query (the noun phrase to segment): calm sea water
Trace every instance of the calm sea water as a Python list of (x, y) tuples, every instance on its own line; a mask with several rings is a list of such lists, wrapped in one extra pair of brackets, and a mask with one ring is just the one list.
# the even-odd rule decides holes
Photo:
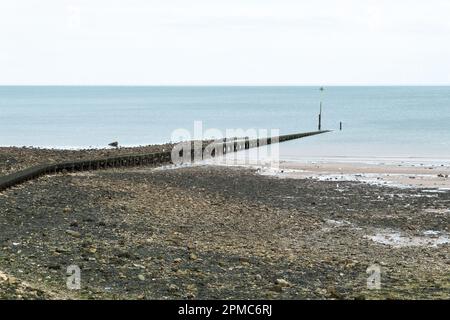
[[(118, 140), (122, 145), (142, 145), (170, 141), (173, 130), (183, 128), (193, 132), (193, 121), (202, 120), (204, 129), (215, 128), (222, 130), (235, 128), (248, 129), (279, 129), (281, 134), (316, 130), (319, 101), (323, 100), (323, 128), (336, 130), (331, 133), (286, 143), (281, 146), (282, 158), (294, 158), (323, 156), (366, 157), (405, 157), (450, 158), (450, 87), (328, 87), (321, 93), (317, 87), (0, 87), (0, 146), (32, 146), (65, 148), (84, 147), (104, 147), (110, 142)], [(343, 131), (339, 131), (339, 121), (343, 121)]]

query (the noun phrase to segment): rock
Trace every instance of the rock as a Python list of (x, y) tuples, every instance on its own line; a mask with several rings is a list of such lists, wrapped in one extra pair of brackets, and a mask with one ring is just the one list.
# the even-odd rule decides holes
[(341, 294), (337, 292), (335, 288), (333, 287), (331, 287), (327, 289), (329, 296), (334, 299), (341, 299), (343, 298)]
[(174, 284), (170, 284), (168, 289), (170, 293), (171, 292), (177, 292), (179, 289), (179, 287)]
[(56, 247), (54, 251), (57, 253), (65, 253), (69, 252), (69, 250), (65, 248), (61, 247)]
[(78, 232), (73, 230), (66, 230), (66, 232), (67, 234), (72, 236), (76, 238), (80, 238), (81, 236), (82, 235)]
[(327, 290), (322, 288), (316, 288), (314, 292), (319, 295), (325, 295), (327, 294)]
[(117, 141), (115, 141), (110, 143), (107, 145), (113, 147), (117, 148), (119, 144)]
[(95, 247), (91, 247), (87, 249), (88, 252), (92, 254), (94, 254), (98, 251), (97, 250)]
[(146, 280), (144, 279), (146, 279), (144, 275), (140, 274), (139, 273), (138, 278), (139, 280), (144, 281)]
[(17, 283), (17, 279), (15, 277), (11, 276), (9, 276), (8, 281), (9, 284), (15, 284)]
[(278, 279), (274, 282), (278, 285), (282, 287), (288, 287), (292, 285), (287, 281), (283, 279)]
[(282, 286), (277, 284), (278, 285), (275, 285), (271, 287), (270, 288), (269, 290), (274, 292), (278, 292), (279, 293), (283, 291), (283, 287)]
[(250, 264), (248, 263), (250, 263), (250, 259), (246, 257), (240, 257), (239, 260), (240, 262), (245, 264), (246, 263)]
[(58, 270), (60, 269), (60, 265), (56, 262), (49, 262), (51, 263), (47, 264), (47, 268), (50, 270)]
[(4, 282), (8, 280), (8, 276), (4, 273), (0, 271), (0, 281), (3, 281)]
[(140, 258), (138, 255), (134, 254), (131, 252), (124, 250), (120, 249), (116, 249), (118, 250), (115, 250), (115, 255), (119, 258), (126, 259), (139, 260)]
[(198, 258), (199, 257), (195, 254), (193, 253), (190, 254), (190, 259), (193, 260), (197, 260)]
[(188, 299), (192, 299), (196, 297), (197, 295), (198, 290), (195, 284), (188, 284), (186, 287), (187, 294), (186, 296)]

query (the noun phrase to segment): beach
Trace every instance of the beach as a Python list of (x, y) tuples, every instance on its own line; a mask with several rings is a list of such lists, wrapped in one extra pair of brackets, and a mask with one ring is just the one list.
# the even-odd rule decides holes
[[(447, 189), (449, 166), (445, 163), (418, 165), (318, 162), (281, 162), (277, 169), (242, 165), (228, 166), (206, 163), (183, 167), (141, 167), (49, 175), (6, 190), (0, 194), (0, 297), (31, 299), (278, 299), (448, 299), (450, 295), (448, 275), (450, 271), (449, 249), (450, 193)], [(108, 156), (134, 150), (69, 151), (12, 148), (2, 148), (1, 172), (13, 172), (27, 165), (107, 152)], [(81, 268), (81, 290), (69, 290), (66, 286), (66, 270), (72, 264)], [(368, 270), (374, 267), (380, 270), (380, 289), (374, 289), (367, 286)], [(164, 146), (150, 146), (144, 150), (160, 150)]]
[[(76, 300), (128, 302), (102, 309), (116, 315), (143, 307), (146, 313), (181, 318), (274, 318), (305, 313), (310, 306), (314, 315), (326, 311), (338, 316), (336, 299), (360, 305), (356, 300), (450, 300), (450, 28), (450, 0), (420, 1), (243, 1), (38, 1), (1, 1), (0, 6), (0, 206), (0, 303), (4, 300)], [(361, 313), (386, 312), (384, 307), (372, 306)], [(13, 314), (31, 310), (14, 305)], [(409, 303), (398, 303), (414, 314)], [(320, 306), (304, 300), (320, 300)]]

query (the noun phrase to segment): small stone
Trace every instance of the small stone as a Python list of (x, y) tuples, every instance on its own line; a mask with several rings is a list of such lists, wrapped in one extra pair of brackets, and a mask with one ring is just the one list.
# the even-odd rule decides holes
[(190, 259), (193, 260), (197, 260), (198, 258), (199, 257), (195, 254), (193, 253), (190, 254)]
[(246, 257), (240, 257), (239, 260), (241, 263), (250, 263), (250, 259)]
[(179, 290), (178, 286), (174, 285), (175, 284), (170, 284), (169, 287), (169, 291), (171, 292), (175, 292)]
[(138, 278), (139, 280), (144, 281), (146, 280), (144, 279), (146, 279), (144, 275), (140, 274), (139, 273)]
[(277, 292), (281, 292), (283, 291), (283, 287), (280, 285), (279, 284), (272, 286), (270, 289), (270, 291)]
[(78, 232), (73, 230), (66, 230), (66, 232), (67, 234), (72, 236), (76, 238), (80, 238), (81, 236), (82, 235)]
[(197, 288), (196, 285), (192, 284), (188, 284), (186, 288), (187, 290), (193, 292), (197, 292)]
[(278, 294), (272, 291), (270, 291), (266, 293), (266, 298), (268, 299), (272, 299), (276, 298)]
[(179, 263), (183, 260), (180, 258), (176, 258), (176, 260), (175, 258), (173, 262), (175, 263)]
[(65, 253), (70, 251), (62, 247), (58, 247), (53, 250), (57, 253)]
[(0, 271), (0, 281), (6, 281), (8, 280), (8, 276), (4, 273)]
[(116, 255), (118, 258), (127, 259), (132, 259), (134, 258), (133, 254), (127, 251), (121, 249), (117, 249), (119, 250), (116, 250)]
[(17, 283), (17, 279), (15, 277), (11, 276), (9, 276), (8, 281), (9, 284), (15, 284)]
[(338, 293), (334, 287), (331, 287), (327, 289), (328, 293), (331, 298), (338, 299), (342, 299), (342, 298), (341, 294)]
[(281, 286), (282, 287), (288, 287), (292, 285), (287, 281), (283, 279), (277, 279), (276, 282), (276, 284)]

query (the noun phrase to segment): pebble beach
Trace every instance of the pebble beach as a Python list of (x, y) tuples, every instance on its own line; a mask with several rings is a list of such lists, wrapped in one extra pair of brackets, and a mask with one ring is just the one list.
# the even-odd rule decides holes
[[(449, 247), (450, 193), (444, 190), (416, 187), (404, 188), (354, 181), (345, 181), (265, 175), (258, 169), (238, 166), (228, 167), (210, 164), (170, 169), (150, 167), (116, 169), (45, 176), (4, 191), (0, 195), (0, 298), (5, 299), (328, 299), (450, 299), (450, 251)], [(135, 149), (68, 151), (26, 148), (1, 148), (0, 171), (4, 174), (43, 162), (68, 160), (119, 153), (154, 152), (171, 146), (165, 145)], [(72, 264), (81, 268), (81, 290), (69, 290), (66, 285), (67, 269)], [(381, 269), (381, 288), (374, 290), (367, 285), (368, 270), (372, 265)]]

